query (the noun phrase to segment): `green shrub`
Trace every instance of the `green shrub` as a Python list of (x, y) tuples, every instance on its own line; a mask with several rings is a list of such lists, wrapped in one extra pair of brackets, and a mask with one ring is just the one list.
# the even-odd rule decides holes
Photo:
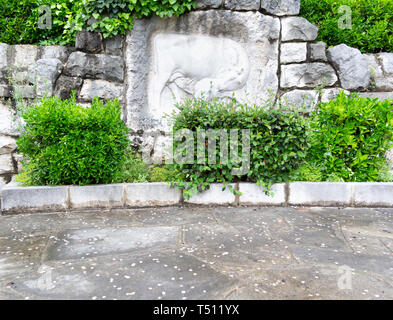
[[(142, 18), (154, 15), (161, 17), (170, 17), (174, 15), (178, 16), (194, 8), (196, 4), (195, 0), (70, 0), (2, 0), (0, 4), (0, 43), (17, 44), (37, 44), (46, 45), (53, 44), (68, 45), (74, 43), (77, 31), (84, 29), (101, 32), (105, 38), (114, 36), (118, 34), (124, 34), (133, 27), (134, 18)], [(39, 12), (39, 6), (50, 6), (52, 11), (52, 29), (39, 29), (38, 21), (43, 14)], [(88, 22), (91, 17), (96, 18), (96, 22), (89, 26)]]
[[(3, 0), (0, 5), (0, 43), (17, 44), (63, 44), (61, 45), (71, 44), (74, 40), (77, 29), (75, 26), (76, 13), (82, 9), (82, 1), (64, 0)], [(51, 29), (40, 29), (38, 24), (40, 17), (44, 14), (39, 12), (39, 6), (49, 6), (52, 10), (52, 25)]]
[(140, 155), (133, 151), (129, 148), (127, 152), (127, 156), (126, 159), (118, 173), (113, 182), (116, 183), (139, 183), (148, 182), (150, 177), (151, 171), (149, 167), (143, 160)]
[(320, 105), (318, 109), (311, 114), (311, 146), (308, 158), (309, 163), (317, 163), (322, 170), (323, 181), (369, 182), (387, 180), (381, 176), (387, 165), (385, 155), (388, 150), (392, 148), (393, 130), (393, 101), (378, 101), (377, 99), (361, 98), (354, 94), (348, 96), (341, 92), (337, 99)]
[[(238, 181), (246, 181), (257, 182), (262, 185), (269, 186), (275, 183), (288, 181), (290, 173), (305, 158), (308, 146), (307, 137), (307, 123), (299, 112), (285, 108), (271, 109), (265, 107), (241, 105), (234, 99), (229, 103), (215, 99), (208, 101), (201, 99), (189, 99), (177, 105), (179, 112), (173, 115), (174, 132), (184, 129), (189, 129), (196, 135), (197, 130), (224, 129), (228, 131), (232, 129), (250, 130), (250, 170), (244, 175), (237, 175), (232, 172), (232, 168), (238, 168), (241, 164), (229, 159), (228, 163), (221, 162), (220, 143), (216, 143), (217, 155), (216, 164), (208, 164), (208, 155), (205, 149), (205, 163), (201, 164), (196, 161), (196, 157), (198, 149), (197, 138), (194, 139), (194, 152), (195, 156), (194, 163), (181, 164), (177, 163), (170, 165), (173, 172), (172, 183), (177, 186), (185, 188), (185, 196), (189, 197), (198, 192), (207, 188), (214, 182), (222, 182), (226, 184)], [(176, 151), (184, 141), (178, 141), (175, 138), (174, 147)], [(244, 150), (240, 149), (239, 157), (243, 157)], [(243, 138), (239, 133), (239, 145)]]
[[(362, 52), (375, 53), (382, 51), (393, 52), (393, 1), (389, 0), (301, 0), (301, 15), (316, 25), (320, 27), (318, 39), (324, 41), (330, 46), (334, 46), (343, 43), (361, 50)], [(338, 23), (343, 14), (338, 11), (341, 5), (346, 5), (352, 8), (352, 29), (340, 29)]]
[(25, 123), (23, 130), (17, 144), (25, 160), (29, 163), (26, 171), (29, 183), (36, 185), (82, 185), (111, 183), (123, 167), (125, 161), (129, 143), (128, 136), (128, 130), (121, 119), (121, 108), (117, 100), (108, 102), (104, 105), (102, 101), (95, 99), (90, 107), (83, 107), (76, 104), (74, 97), (65, 101), (52, 97), (41, 100), (41, 104), (32, 106), (23, 113), (22, 117)]

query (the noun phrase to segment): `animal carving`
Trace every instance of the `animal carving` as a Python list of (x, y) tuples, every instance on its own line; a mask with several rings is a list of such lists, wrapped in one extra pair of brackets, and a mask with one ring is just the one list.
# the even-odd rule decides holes
[(162, 98), (165, 89), (175, 85), (178, 88), (186, 95), (190, 95), (199, 96), (203, 94), (207, 98), (228, 96), (233, 92), (244, 87), (248, 79), (250, 70), (249, 61), (247, 54), (243, 47), (238, 43), (231, 39), (197, 35), (163, 34), (157, 34), (153, 40), (153, 68), (150, 76), (149, 97), (150, 110), (157, 113), (168, 108), (168, 101)]

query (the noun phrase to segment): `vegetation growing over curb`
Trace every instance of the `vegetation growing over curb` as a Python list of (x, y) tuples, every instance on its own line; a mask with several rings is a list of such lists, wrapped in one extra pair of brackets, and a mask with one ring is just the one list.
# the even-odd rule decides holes
[[(389, 0), (301, 0), (301, 15), (319, 27), (319, 40), (325, 41), (330, 46), (334, 46), (343, 43), (359, 49), (365, 53), (377, 53), (381, 51), (389, 52), (393, 52), (393, 1)], [(339, 22), (349, 23), (348, 19), (343, 18), (345, 11), (340, 11), (340, 7), (344, 5), (351, 7), (352, 25), (350, 29), (343, 29), (339, 27)]]

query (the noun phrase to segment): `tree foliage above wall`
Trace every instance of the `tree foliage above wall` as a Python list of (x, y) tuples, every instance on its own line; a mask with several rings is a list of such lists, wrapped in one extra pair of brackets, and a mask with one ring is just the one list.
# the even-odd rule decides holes
[[(316, 25), (320, 27), (319, 34), (319, 40), (325, 41), (328, 45), (333, 46), (343, 43), (359, 49), (365, 53), (377, 53), (381, 51), (389, 52), (393, 52), (393, 0), (301, 0), (301, 15)], [(346, 29), (340, 28), (339, 22), (348, 23), (345, 19), (346, 8), (341, 7), (344, 5), (350, 7), (351, 15), (351, 26)]]
[[(19, 44), (39, 44), (43, 45), (54, 44), (68, 45), (74, 43), (76, 32), (86, 28), (92, 31), (101, 31), (105, 38), (125, 33), (132, 29), (135, 19), (153, 16), (165, 17), (178, 16), (193, 9), (196, 5), (196, 0), (3, 0), (0, 4), (0, 43)], [(50, 29), (39, 29), (39, 22), (45, 12), (40, 12), (41, 5), (51, 7), (52, 25)]]

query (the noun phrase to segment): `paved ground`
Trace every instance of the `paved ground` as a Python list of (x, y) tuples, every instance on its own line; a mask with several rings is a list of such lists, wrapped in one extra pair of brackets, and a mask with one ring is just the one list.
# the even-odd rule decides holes
[(236, 208), (217, 207), (212, 208), (177, 207), (172, 208), (108, 211), (60, 214), (37, 214), (0, 217), (0, 298), (5, 299), (344, 299), (393, 299), (393, 209), (372, 209)]

